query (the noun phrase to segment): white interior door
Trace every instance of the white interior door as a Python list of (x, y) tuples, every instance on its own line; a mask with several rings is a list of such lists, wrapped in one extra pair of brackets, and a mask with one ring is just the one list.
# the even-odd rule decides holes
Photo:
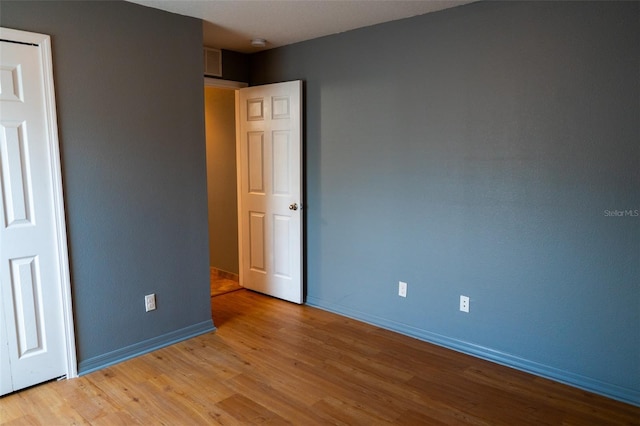
[(296, 303), (303, 303), (302, 245), (303, 241), (302, 216), (302, 130), (301, 126), (302, 108), (301, 99), (302, 81), (293, 81), (241, 89), (237, 92), (238, 124), (237, 150), (238, 162), (238, 188), (240, 256), (240, 282), (246, 288)]
[[(67, 320), (65, 311), (68, 301), (68, 269), (57, 141), (48, 37), (1, 28), (0, 48), (0, 183), (2, 206), (0, 218), (0, 390), (3, 394), (68, 374)], [(24, 42), (39, 41), (31, 45)]]

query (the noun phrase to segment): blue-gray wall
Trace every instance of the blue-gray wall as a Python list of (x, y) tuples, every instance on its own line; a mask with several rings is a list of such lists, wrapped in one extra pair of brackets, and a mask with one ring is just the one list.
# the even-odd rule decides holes
[[(73, 300), (80, 371), (85, 372), (165, 344), (212, 329), (209, 293), (206, 178), (203, 103), (202, 21), (123, 2), (13, 2), (2, 0), (0, 22), (2, 26), (51, 35), (69, 242)], [(144, 312), (144, 294), (156, 293), (158, 310), (149, 313)]]
[[(640, 47), (639, 2), (480, 2), (428, 15), (393, 22), (271, 50), (252, 57), (252, 85), (300, 78), (306, 82), (307, 302), (315, 305), (640, 405)], [(472, 298), (468, 315), (457, 310), (461, 293)], [(408, 281), (408, 298), (397, 297), (398, 280)], [(608, 216), (612, 210), (631, 210), (631, 216)]]

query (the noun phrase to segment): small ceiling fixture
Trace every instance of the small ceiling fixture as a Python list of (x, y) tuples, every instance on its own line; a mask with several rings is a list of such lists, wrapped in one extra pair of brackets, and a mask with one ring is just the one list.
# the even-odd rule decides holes
[(255, 38), (251, 40), (251, 45), (254, 47), (258, 47), (262, 48), (266, 46), (266, 40), (261, 38)]

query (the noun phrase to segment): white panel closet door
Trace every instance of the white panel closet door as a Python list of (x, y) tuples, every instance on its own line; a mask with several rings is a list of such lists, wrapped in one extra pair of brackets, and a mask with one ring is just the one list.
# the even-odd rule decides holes
[(11, 30), (2, 29), (3, 35), (0, 45), (0, 182), (2, 205), (0, 212), (0, 364), (0, 390), (3, 394), (68, 374), (63, 293), (63, 275), (60, 260), (66, 253), (61, 258), (60, 233), (56, 201), (57, 187), (52, 165), (57, 164), (52, 158), (58, 152), (52, 150), (52, 136), (51, 117), (46, 107), (48, 76), (45, 72), (41, 46), (4, 41)]
[(296, 303), (303, 303), (302, 245), (303, 241), (302, 216), (302, 132), (301, 128), (302, 106), (301, 101), (302, 81), (294, 81), (240, 89), (238, 96), (238, 145), (237, 150), (238, 164), (240, 249), (240, 280), (243, 287)]

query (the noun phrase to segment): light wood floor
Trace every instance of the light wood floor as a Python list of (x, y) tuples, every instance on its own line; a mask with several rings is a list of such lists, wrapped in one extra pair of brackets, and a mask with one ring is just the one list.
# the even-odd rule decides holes
[(76, 379), (44, 384), (0, 399), (0, 419), (2, 424), (50, 425), (75, 424), (113, 425), (154, 424), (181, 425), (214, 424), (234, 425), (243, 424), (446, 425), (602, 425), (640, 424), (640, 409), (560, 384), (480, 360), (310, 307), (294, 305), (244, 290), (212, 298), (214, 321), (218, 330)]
[(242, 289), (243, 288), (239, 284), (237, 275), (226, 273), (222, 273), (214, 268), (211, 268), (210, 273), (210, 291), (212, 298), (223, 294)]

